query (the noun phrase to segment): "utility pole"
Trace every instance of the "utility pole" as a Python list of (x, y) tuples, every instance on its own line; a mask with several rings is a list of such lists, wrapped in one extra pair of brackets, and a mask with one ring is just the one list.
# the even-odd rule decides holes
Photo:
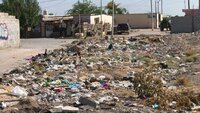
[(102, 4), (102, 0), (100, 0), (101, 8), (101, 39), (103, 36), (103, 25), (102, 12), (102, 8), (103, 8)]
[(186, 9), (186, 0), (184, 0), (184, 9)]
[(194, 32), (194, 6), (193, 4), (192, 15), (192, 32)]
[(111, 41), (114, 37), (114, 22), (115, 10), (115, 3), (114, 2), (116, 1), (112, 0), (113, 5), (112, 3), (113, 7), (113, 9), (112, 14), (113, 12), (112, 17), (112, 30)]
[(188, 0), (188, 9), (190, 9), (190, 0)]
[[(80, 16), (81, 11), (79, 9), (79, 22), (78, 26), (79, 30), (79, 39), (81, 36), (81, 14)], [(80, 5), (80, 1), (78, 0), (78, 5)]]
[(163, 14), (163, 0), (161, 0), (161, 14)]
[[(157, 15), (157, 5), (157, 1), (155, 0), (155, 15)], [(156, 26), (157, 26), (157, 16), (156, 17)], [(156, 27), (156, 28), (157, 28), (157, 27)]]
[(152, 28), (152, 32), (154, 30), (154, 26), (153, 17), (153, 4), (152, 0), (150, 0), (151, 12), (151, 20)]
[(157, 13), (157, 1), (155, 1), (155, 13)]
[(199, 10), (200, 8), (200, 0), (199, 1)]
[(158, 15), (160, 12), (160, 1), (158, 1)]

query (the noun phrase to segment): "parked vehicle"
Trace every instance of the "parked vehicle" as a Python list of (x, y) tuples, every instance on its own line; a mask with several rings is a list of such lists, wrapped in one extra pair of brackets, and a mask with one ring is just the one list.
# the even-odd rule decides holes
[(121, 23), (117, 25), (117, 32), (118, 34), (127, 33), (129, 34), (131, 29), (129, 24), (127, 23)]
[(159, 28), (160, 26), (160, 31), (164, 31), (164, 29), (169, 30), (171, 30), (171, 24), (169, 19), (168, 18), (164, 18), (161, 22)]

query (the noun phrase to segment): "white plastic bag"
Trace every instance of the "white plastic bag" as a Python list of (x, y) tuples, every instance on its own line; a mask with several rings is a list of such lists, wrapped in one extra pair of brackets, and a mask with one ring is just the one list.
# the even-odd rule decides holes
[(24, 97), (28, 95), (28, 92), (23, 88), (19, 86), (15, 86), (12, 90), (11, 93), (16, 96), (23, 97)]

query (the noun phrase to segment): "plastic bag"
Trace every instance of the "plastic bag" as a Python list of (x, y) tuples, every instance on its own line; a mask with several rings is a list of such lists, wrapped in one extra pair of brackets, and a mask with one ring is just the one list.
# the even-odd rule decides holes
[(19, 86), (16, 86), (12, 89), (11, 93), (16, 96), (24, 97), (28, 95), (28, 92), (23, 88)]

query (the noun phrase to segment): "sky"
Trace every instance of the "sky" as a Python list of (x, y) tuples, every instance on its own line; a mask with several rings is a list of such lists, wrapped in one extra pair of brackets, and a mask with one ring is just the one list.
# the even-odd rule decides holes
[[(77, 2), (79, 0), (38, 0), (40, 4), (42, 10), (46, 10), (45, 9), (49, 11), (49, 13), (53, 13), (58, 16), (61, 16), (65, 14), (66, 12), (67, 11), (72, 8), (73, 4)], [(151, 11), (150, 4), (150, 0), (115, 0), (115, 2), (120, 4), (120, 6), (126, 8), (129, 12), (130, 13), (147, 13)], [(187, 8), (187, 0), (163, 0), (163, 6), (164, 10), (163, 10), (164, 15), (169, 15), (174, 16), (178, 15), (181, 16), (185, 14), (183, 12), (182, 14), (182, 9)], [(191, 8), (198, 8), (198, 1), (200, 0), (190, 0), (191, 2)], [(98, 6), (100, 6), (100, 0), (91, 0), (92, 2)], [(102, 0), (104, 6), (111, 0)], [(155, 0), (151, 0), (153, 1), (153, 10), (155, 13)], [(1, 3), (1, 0), (0, 1)]]

